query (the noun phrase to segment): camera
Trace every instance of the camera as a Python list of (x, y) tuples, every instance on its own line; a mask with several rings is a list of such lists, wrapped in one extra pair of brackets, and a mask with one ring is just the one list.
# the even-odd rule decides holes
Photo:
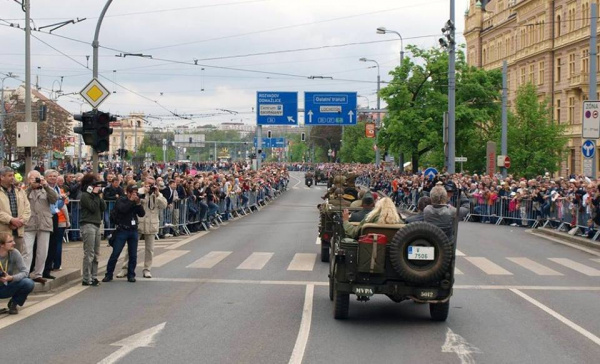
[(41, 183), (41, 179), (38, 177), (36, 178), (35, 179), (35, 183), (39, 183), (37, 184)]
[(153, 185), (149, 187), (149, 192), (147, 193), (151, 194), (155, 193), (157, 188), (157, 187)]

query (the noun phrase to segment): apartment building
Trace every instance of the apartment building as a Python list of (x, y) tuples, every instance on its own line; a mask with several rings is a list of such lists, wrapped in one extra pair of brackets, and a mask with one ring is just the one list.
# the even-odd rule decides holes
[[(469, 10), (465, 12), (465, 30), (467, 62), (471, 65), (488, 69), (500, 69), (504, 60), (508, 63), (508, 85), (509, 104), (515, 98), (517, 88), (524, 83), (531, 82), (537, 86), (540, 101), (547, 101), (552, 108), (554, 122), (567, 125), (568, 149), (560, 166), (559, 175), (566, 176), (572, 173), (582, 174), (581, 132), (582, 122), (582, 102), (589, 98), (589, 76), (591, 3), (599, 0), (498, 0), (484, 1), (484, 7), (479, 6), (482, 2), (478, 0), (470, 0)], [(600, 64), (600, 57), (596, 55), (598, 64)], [(596, 46), (598, 55), (600, 47)]]

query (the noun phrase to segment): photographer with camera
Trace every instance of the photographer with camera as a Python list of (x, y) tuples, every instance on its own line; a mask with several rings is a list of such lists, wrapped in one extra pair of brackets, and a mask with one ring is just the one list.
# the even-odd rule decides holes
[[(155, 184), (154, 177), (146, 177), (143, 188), (138, 191), (142, 206), (146, 214), (139, 218), (139, 223), (138, 232), (144, 236), (145, 249), (144, 256), (144, 261), (143, 278), (152, 278), (151, 271), (153, 256), (153, 252), (155, 237), (159, 230), (159, 215), (167, 206), (167, 200), (160, 192)], [(123, 278), (128, 274), (129, 254), (126, 250), (121, 272), (115, 277)]]
[(29, 293), (33, 290), (34, 284), (32, 280), (28, 278), (29, 268), (25, 265), (22, 257), (18, 250), (14, 249), (15, 245), (15, 240), (10, 232), (0, 232), (0, 299), (7, 298), (11, 298), (8, 304), (8, 314), (18, 314), (18, 306), (23, 306)]
[(52, 213), (50, 207), (58, 201), (58, 195), (55, 190), (50, 187), (44, 177), (41, 176), (40, 172), (33, 170), (28, 173), (28, 186), (25, 191), (29, 201), (31, 212), (31, 216), (25, 227), (25, 236), (24, 234), (25, 247), (23, 253), (24, 264), (28, 267), (32, 265), (34, 242), (37, 246), (34, 267), (31, 275), (34, 282), (45, 284), (47, 279), (54, 278), (48, 274), (43, 278), (44, 269), (49, 248), (49, 240), (54, 228)]
[(94, 173), (88, 173), (82, 177), (81, 181), (82, 191), (80, 203), (81, 207), (81, 217), (80, 222), (84, 253), (83, 260), (82, 285), (87, 286), (97, 286), (100, 284), (97, 278), (98, 268), (98, 260), (100, 253), (100, 244), (101, 238), (100, 227), (102, 220), (103, 214), (106, 209), (106, 204), (102, 197), (101, 192), (106, 183), (99, 180)]
[(127, 243), (129, 258), (127, 273), (128, 282), (136, 282), (135, 275), (135, 268), (137, 264), (138, 228), (138, 217), (145, 217), (145, 211), (141, 203), (141, 199), (138, 195), (138, 187), (134, 184), (126, 186), (126, 195), (120, 198), (115, 205), (113, 213), (114, 217), (113, 219), (117, 224), (112, 245), (113, 250), (108, 262), (106, 274), (102, 281), (109, 282), (113, 280), (113, 274), (119, 257), (124, 247), (125, 243)]

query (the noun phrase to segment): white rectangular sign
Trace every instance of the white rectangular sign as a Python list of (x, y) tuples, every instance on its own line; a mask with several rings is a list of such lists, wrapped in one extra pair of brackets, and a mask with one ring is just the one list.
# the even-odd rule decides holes
[(583, 101), (582, 124), (582, 137), (585, 139), (596, 139), (600, 138), (600, 101)]
[(583, 161), (583, 174), (588, 177), (592, 178), (593, 176), (593, 165), (594, 159), (588, 158), (584, 158)]
[(455, 162), (467, 162), (467, 157), (455, 157)]
[(264, 115), (267, 116), (283, 116), (283, 105), (281, 104), (263, 104), (259, 105), (260, 109), (259, 108), (259, 113), (262, 117)]

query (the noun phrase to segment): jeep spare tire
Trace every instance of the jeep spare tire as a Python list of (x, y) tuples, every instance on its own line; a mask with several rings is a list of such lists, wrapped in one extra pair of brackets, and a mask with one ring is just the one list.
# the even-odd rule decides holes
[(390, 261), (393, 268), (400, 276), (408, 282), (417, 283), (425, 283), (441, 279), (450, 268), (452, 260), (453, 250), (448, 238), (444, 232), (439, 228), (432, 224), (424, 222), (415, 222), (407, 225), (397, 231), (389, 247)]

